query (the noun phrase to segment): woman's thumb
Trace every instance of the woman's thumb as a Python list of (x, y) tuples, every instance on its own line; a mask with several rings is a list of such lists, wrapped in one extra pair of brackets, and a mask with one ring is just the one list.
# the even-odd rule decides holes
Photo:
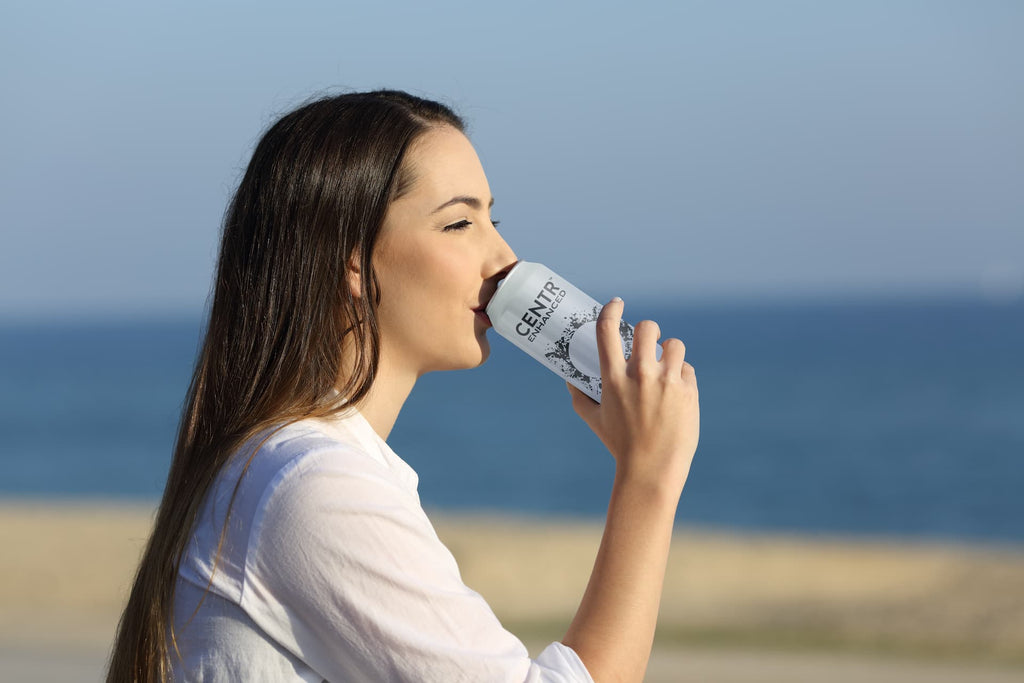
[(578, 415), (588, 424), (591, 424), (591, 419), (596, 413), (599, 408), (599, 404), (592, 399), (586, 394), (570, 383), (566, 382), (567, 389), (571, 395), (573, 408)]

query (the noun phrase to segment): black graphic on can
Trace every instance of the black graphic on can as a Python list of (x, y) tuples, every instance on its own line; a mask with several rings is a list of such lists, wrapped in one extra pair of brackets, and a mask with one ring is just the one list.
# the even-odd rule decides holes
[[(596, 343), (596, 322), (602, 308), (600, 304), (581, 310), (569, 315), (560, 337), (550, 344), (545, 356), (557, 372), (578, 386), (585, 385), (591, 393), (600, 396), (601, 392), (600, 366)], [(633, 327), (621, 320), (619, 329), (625, 356), (629, 357), (632, 345)]]

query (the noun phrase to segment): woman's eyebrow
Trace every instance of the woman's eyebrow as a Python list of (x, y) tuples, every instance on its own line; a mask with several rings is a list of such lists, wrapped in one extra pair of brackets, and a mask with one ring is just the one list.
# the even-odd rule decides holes
[[(467, 205), (475, 210), (479, 210), (483, 204), (481, 200), (475, 197), (469, 196), (455, 196), (438, 207), (431, 212), (431, 215), (451, 206), (458, 204), (463, 204)], [(492, 197), (488, 204), (488, 208), (492, 207), (494, 203), (494, 198)]]

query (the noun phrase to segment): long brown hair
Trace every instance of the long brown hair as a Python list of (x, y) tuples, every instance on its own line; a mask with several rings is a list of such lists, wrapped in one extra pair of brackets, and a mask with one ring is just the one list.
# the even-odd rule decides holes
[[(463, 130), (463, 122), (445, 105), (400, 92), (384, 90), (320, 98), (278, 119), (262, 137), (226, 213), (209, 320), (185, 404), (166, 486), (154, 525), (118, 629), (107, 676), (108, 683), (166, 681), (170, 673), (174, 589), (182, 556), (200, 507), (218, 472), (237, 448), (262, 429), (306, 417), (332, 415), (363, 399), (375, 378), (379, 357), (379, 334), (375, 313), (380, 294), (370, 260), (388, 205), (408, 187), (413, 177), (403, 161), (408, 146), (429, 127), (447, 125)], [(358, 263), (360, 292), (350, 291), (345, 270), (350, 263)], [(350, 358), (342, 359), (343, 344)]]

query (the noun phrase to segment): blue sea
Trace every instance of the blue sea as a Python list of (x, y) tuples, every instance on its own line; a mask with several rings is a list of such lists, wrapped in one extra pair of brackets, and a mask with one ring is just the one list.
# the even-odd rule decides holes
[[(666, 334), (684, 339), (701, 385), (702, 437), (678, 513), (680, 523), (720, 528), (1021, 544), (1024, 531), (1024, 303), (998, 304), (970, 300), (890, 303), (816, 303), (627, 308), (628, 319), (656, 318)], [(202, 320), (189, 318), (0, 325), (0, 497), (157, 499), (163, 487), (177, 422), (201, 333)], [(415, 387), (389, 442), (420, 474), (420, 496), (426, 507), (599, 517), (605, 513), (614, 461), (573, 412), (564, 383), (492, 332), (492, 358), (480, 369), (428, 375)]]

